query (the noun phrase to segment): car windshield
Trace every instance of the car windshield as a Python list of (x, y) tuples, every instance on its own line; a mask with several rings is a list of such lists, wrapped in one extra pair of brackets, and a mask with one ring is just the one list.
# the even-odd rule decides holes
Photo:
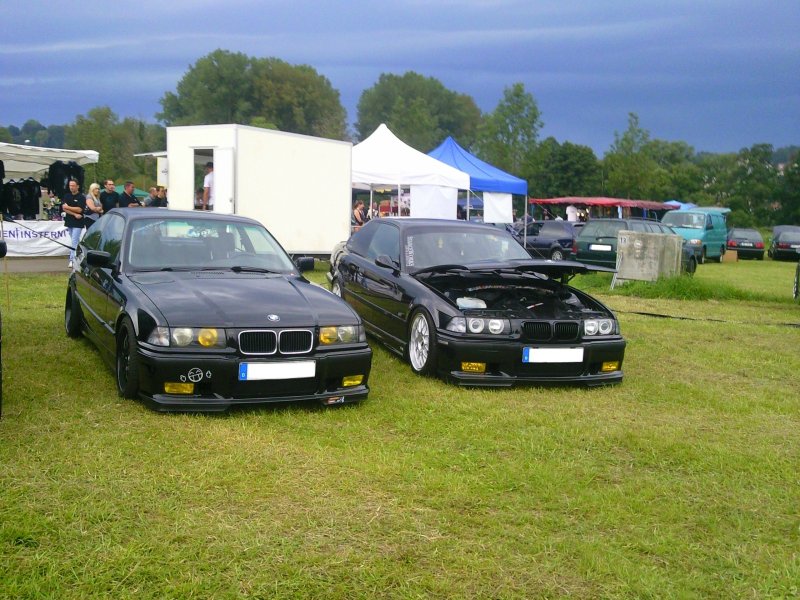
[(672, 211), (663, 216), (662, 222), (673, 227), (698, 229), (702, 229), (705, 225), (705, 215), (701, 214)]
[(215, 268), (234, 268), (261, 269), (273, 272), (288, 273), (295, 269), (293, 263), (269, 232), (262, 226), (216, 219), (168, 218), (139, 219), (132, 222), (126, 257), (129, 267), (135, 270), (190, 269)]
[(504, 232), (488, 230), (484, 233), (471, 229), (468, 231), (456, 230), (418, 231), (407, 234), (405, 242), (405, 266), (413, 271), (447, 264), (466, 265), (481, 262), (493, 262), (517, 259), (530, 259), (530, 255), (525, 250), (514, 238)]

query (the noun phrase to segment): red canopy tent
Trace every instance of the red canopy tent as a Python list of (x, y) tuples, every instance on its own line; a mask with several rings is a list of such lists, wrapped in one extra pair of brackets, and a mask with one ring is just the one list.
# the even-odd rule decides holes
[(529, 204), (552, 205), (567, 205), (571, 204), (576, 205), (616, 207), (622, 207), (637, 208), (651, 210), (673, 210), (675, 207), (664, 203), (654, 201), (611, 198), (605, 197), (562, 197), (560, 198), (551, 198), (545, 199), (529, 198)]

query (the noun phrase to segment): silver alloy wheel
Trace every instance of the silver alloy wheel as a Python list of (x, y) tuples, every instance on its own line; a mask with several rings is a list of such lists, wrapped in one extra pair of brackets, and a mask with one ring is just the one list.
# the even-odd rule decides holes
[(430, 332), (427, 319), (423, 313), (419, 313), (415, 315), (411, 325), (408, 350), (409, 358), (413, 368), (417, 371), (422, 371), (425, 367), (428, 360), (430, 349)]
[(558, 249), (554, 249), (551, 254), (550, 258), (552, 259), (550, 260), (557, 261), (564, 260), (564, 256), (562, 250)]

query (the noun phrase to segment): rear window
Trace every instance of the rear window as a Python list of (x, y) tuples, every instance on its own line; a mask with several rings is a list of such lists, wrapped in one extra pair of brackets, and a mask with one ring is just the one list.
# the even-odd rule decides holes
[(585, 238), (605, 237), (607, 236), (616, 237), (618, 231), (622, 230), (626, 227), (625, 223), (620, 221), (589, 221), (581, 230), (578, 237)]
[(780, 235), (779, 239), (781, 242), (785, 242), (796, 243), (800, 242), (800, 232), (796, 233), (797, 232), (785, 232)]
[(751, 241), (762, 241), (761, 235), (755, 230), (743, 229), (734, 229), (732, 236), (738, 238)]

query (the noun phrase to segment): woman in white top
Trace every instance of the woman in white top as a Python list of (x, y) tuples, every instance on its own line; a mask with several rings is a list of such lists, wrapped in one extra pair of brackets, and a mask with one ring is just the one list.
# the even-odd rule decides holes
[(85, 225), (88, 229), (95, 221), (97, 221), (104, 211), (100, 199), (100, 187), (98, 183), (92, 183), (89, 187), (89, 192), (86, 196), (86, 202)]

